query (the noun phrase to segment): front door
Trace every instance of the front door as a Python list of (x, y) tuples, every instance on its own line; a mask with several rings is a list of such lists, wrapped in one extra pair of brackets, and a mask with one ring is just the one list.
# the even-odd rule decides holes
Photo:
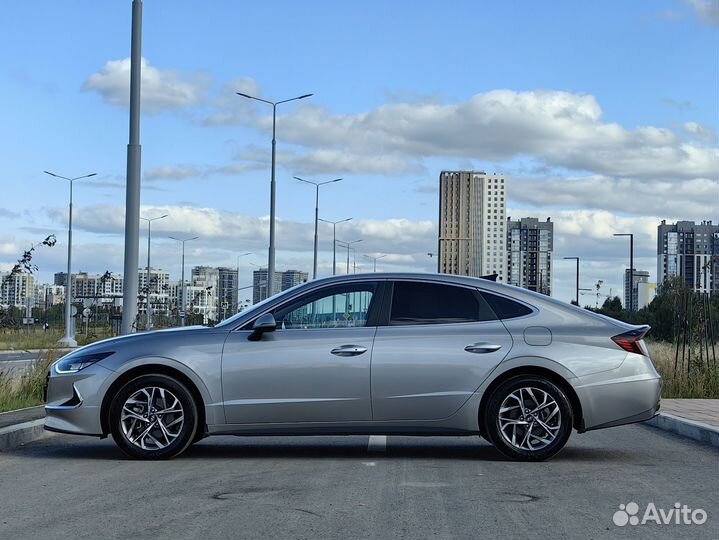
[(225, 344), (222, 362), (222, 382), (226, 421), (231, 424), (365, 421), (371, 419), (370, 388), (370, 366), (376, 326), (374, 313), (379, 307), (378, 282), (368, 281), (329, 286), (311, 292), (272, 310), (278, 327), (274, 332), (266, 332), (260, 341), (248, 341), (249, 330), (232, 331)]

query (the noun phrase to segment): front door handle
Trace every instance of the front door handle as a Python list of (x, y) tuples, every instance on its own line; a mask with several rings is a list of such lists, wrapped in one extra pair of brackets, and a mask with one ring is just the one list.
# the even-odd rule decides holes
[(488, 353), (495, 352), (501, 349), (501, 345), (492, 344), (481, 342), (468, 345), (464, 348), (465, 351), (473, 353)]
[(366, 352), (367, 348), (363, 346), (355, 345), (342, 345), (331, 350), (330, 352), (335, 355), (345, 357), (350, 356), (354, 356), (362, 354)]

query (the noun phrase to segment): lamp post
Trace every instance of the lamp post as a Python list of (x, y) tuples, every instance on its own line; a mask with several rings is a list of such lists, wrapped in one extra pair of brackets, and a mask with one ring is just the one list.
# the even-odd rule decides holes
[(365, 254), (364, 257), (369, 258), (367, 259), (373, 260), (373, 272), (376, 272), (376, 266), (377, 260), (383, 258), (387, 256), (387, 254), (385, 254), (375, 257), (370, 256)]
[(151, 222), (168, 217), (168, 213), (163, 215), (153, 218), (148, 218), (140, 217), (140, 219), (147, 222), (148, 226), (147, 264), (146, 275), (147, 297), (146, 330), (150, 330), (151, 326), (150, 290), (150, 281), (151, 275), (150, 271), (151, 265), (151, 260), (150, 256), (151, 250)]
[(192, 240), (199, 238), (198, 236), (182, 239), (170, 236), (169, 238), (181, 242), (182, 246), (181, 273), (181, 299), (180, 306), (181, 312), (180, 314), (181, 326), (185, 326), (185, 302), (186, 298), (185, 289), (185, 279), (184, 275), (185, 269), (185, 243)]
[(332, 224), (333, 228), (333, 266), (332, 275), (336, 275), (336, 242), (337, 244), (336, 235), (336, 225), (345, 222), (352, 220), (354, 218), (347, 218), (342, 220), (336, 221), (331, 221), (320, 218), (317, 220), (330, 224)]
[(240, 286), (240, 258), (254, 254), (251, 252), (247, 252), (237, 256), (237, 295), (238, 303), (237, 308), (239, 313), (240, 309), (239, 308), (240, 306), (240, 296), (239, 291), (243, 289)]
[(633, 280), (634, 276), (633, 251), (633, 233), (616, 233), (612, 236), (619, 237), (629, 237), (630, 241), (630, 249), (629, 282), (629, 303), (628, 310), (633, 313), (634, 309), (634, 284)]
[[(270, 224), (269, 239), (268, 262), (268, 276), (274, 276), (275, 268), (275, 223), (276, 189), (275, 175), (276, 153), (276, 113), (277, 105), (296, 100), (304, 99), (313, 95), (311, 93), (288, 99), (274, 102), (239, 92), (237, 92), (238, 95), (245, 98), (262, 102), (271, 105), (273, 109), (272, 138), (271, 171), (270, 200)], [(273, 287), (274, 279), (268, 279), (268, 298), (274, 294)]]
[(142, 0), (132, 0), (131, 57), (129, 91), (130, 96), (129, 119), (129, 138), (127, 151), (124, 255), (123, 266), (124, 270), (123, 307), (121, 326), (121, 334), (125, 335), (131, 333), (136, 322), (137, 310), (137, 294), (139, 283), (138, 267), (139, 263), (139, 222), (141, 191), (141, 146), (140, 142), (141, 72), (142, 8)]
[(336, 240), (336, 243), (342, 244), (346, 246), (347, 250), (346, 271), (346, 272), (349, 276), (350, 264), (350, 254), (351, 244), (354, 244), (363, 241), (362, 239), (358, 239), (353, 241), (347, 242), (339, 240)]
[(62, 176), (48, 171), (42, 171), (48, 175), (68, 181), (70, 185), (69, 210), (68, 219), (68, 242), (67, 271), (65, 287), (65, 336), (59, 340), (58, 344), (68, 347), (77, 347), (77, 343), (74, 337), (74, 332), (72, 314), (72, 282), (71, 275), (72, 253), (72, 213), (73, 191), (73, 181), (81, 179), (96, 176), (96, 173), (71, 178)]
[(579, 306), (579, 293), (580, 287), (579, 289), (580, 277), (580, 258), (575, 256), (570, 257), (562, 257), (566, 260), (576, 260), (576, 305)]
[(294, 178), (299, 181), (309, 184), (314, 185), (316, 189), (315, 219), (314, 228), (314, 246), (313, 269), (313, 279), (316, 279), (317, 275), (318, 251), (318, 223), (319, 219), (318, 214), (319, 192), (319, 188), (324, 185), (341, 181), (343, 178), (337, 178), (332, 180), (321, 182), (316, 182), (300, 178), (295, 176)]

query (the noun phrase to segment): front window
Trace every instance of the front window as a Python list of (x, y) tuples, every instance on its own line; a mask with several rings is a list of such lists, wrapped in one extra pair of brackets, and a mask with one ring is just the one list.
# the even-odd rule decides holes
[(351, 284), (333, 287), (309, 294), (286, 306), (282, 306), (276, 309), (274, 314), (278, 330), (285, 329), (347, 328), (367, 326), (368, 319), (372, 302), (375, 297), (376, 286), (373, 282), (362, 284)]

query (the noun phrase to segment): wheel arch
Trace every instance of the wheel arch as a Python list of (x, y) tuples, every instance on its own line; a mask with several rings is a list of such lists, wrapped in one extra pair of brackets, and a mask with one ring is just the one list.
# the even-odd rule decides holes
[(196, 403), (198, 414), (198, 435), (204, 435), (207, 430), (207, 425), (205, 405), (205, 400), (197, 385), (190, 377), (178, 369), (165, 364), (153, 363), (139, 365), (131, 368), (119, 375), (110, 385), (104, 394), (100, 411), (101, 428), (103, 437), (110, 433), (109, 416), (112, 401), (117, 392), (125, 385), (137, 377), (145, 375), (165, 375), (174, 378), (187, 387)]
[(538, 375), (546, 378), (561, 388), (566, 394), (572, 408), (573, 418), (573, 427), (580, 433), (585, 431), (584, 416), (581, 402), (577, 394), (572, 385), (565, 376), (556, 371), (545, 366), (533, 365), (518, 365), (507, 369), (496, 375), (483, 391), (478, 412), (478, 417), (479, 429), (484, 437), (483, 422), (485, 409), (492, 394), (499, 386), (508, 380), (518, 376), (529, 375)]

